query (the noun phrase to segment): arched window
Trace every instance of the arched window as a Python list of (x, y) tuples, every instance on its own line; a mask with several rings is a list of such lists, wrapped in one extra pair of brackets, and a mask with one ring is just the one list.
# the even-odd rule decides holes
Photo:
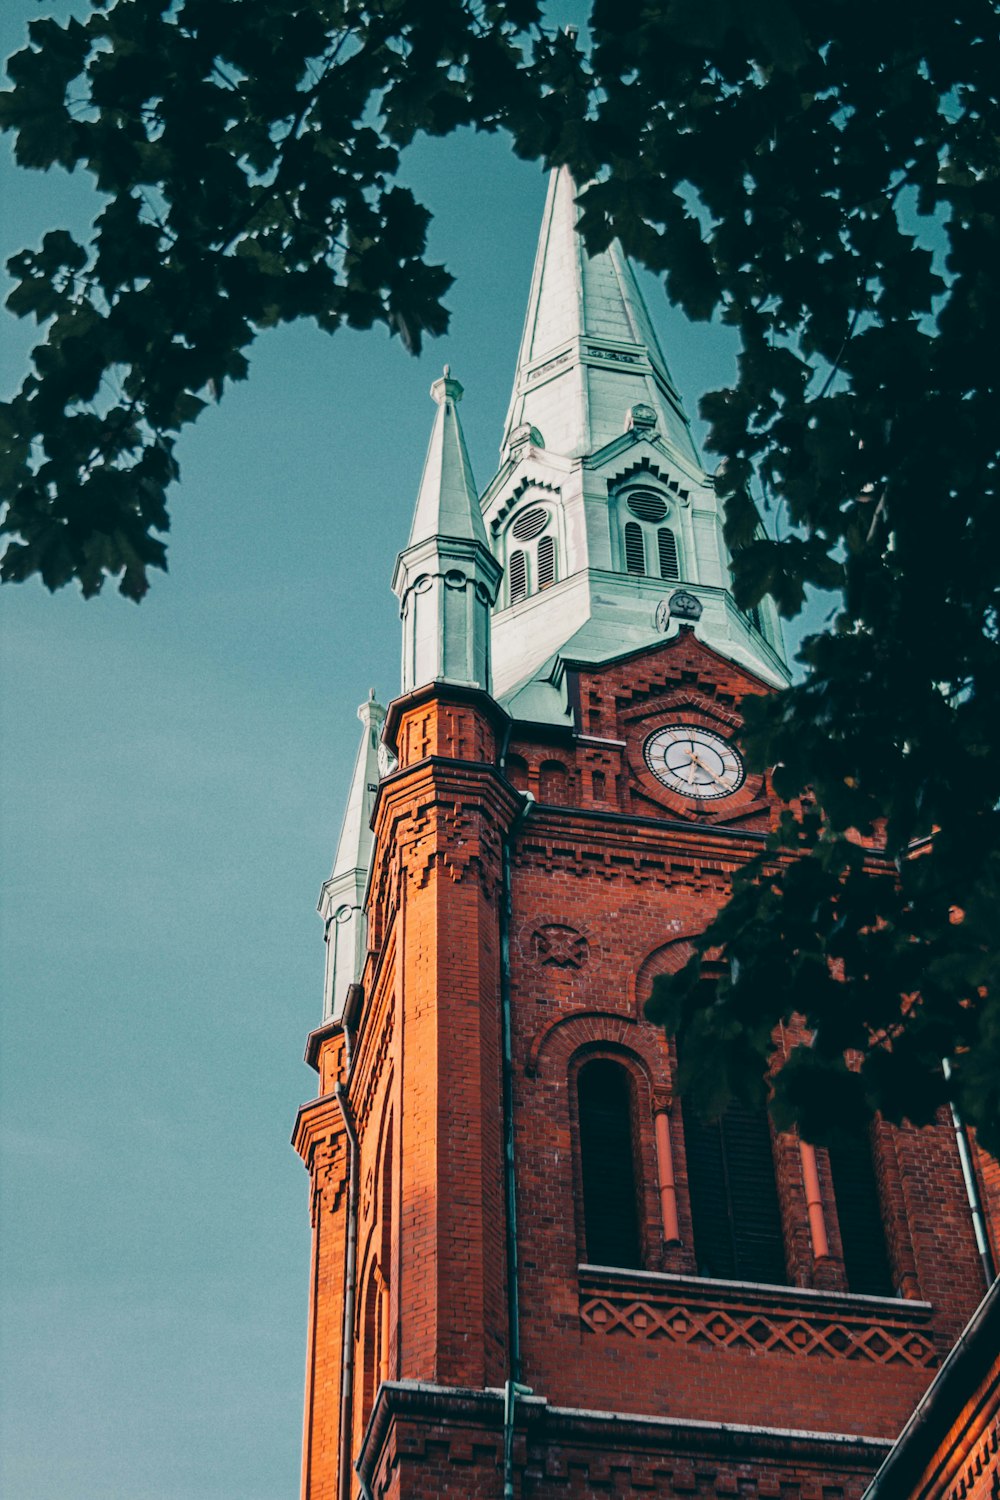
[(511, 552), (508, 567), (508, 573), (510, 598), (511, 604), (527, 595), (527, 574), (525, 554), (523, 550), (518, 549)]
[(645, 552), (641, 527), (635, 522), (627, 522), (624, 528), (625, 558), (627, 572), (631, 574), (644, 575), (646, 570), (645, 565)]
[(667, 527), (660, 527), (657, 532), (657, 540), (660, 575), (662, 579), (679, 579), (679, 567), (676, 540), (673, 531)]
[(670, 525), (665, 524), (671, 513), (671, 503), (654, 489), (625, 490), (617, 499), (621, 528), (621, 557), (625, 572), (639, 576), (658, 576), (667, 581), (681, 578), (681, 562), (676, 534)]
[(506, 534), (508, 603), (513, 604), (540, 590), (550, 587), (557, 579), (557, 556), (553, 514), (547, 506), (535, 504), (520, 510), (514, 517)]
[(542, 590), (550, 586), (555, 580), (556, 565), (555, 552), (555, 541), (551, 535), (547, 534), (539, 538), (537, 553), (537, 588)]
[(370, 1415), (378, 1385), (387, 1378), (388, 1350), (387, 1344), (388, 1324), (388, 1300), (384, 1283), (377, 1266), (373, 1262), (366, 1280), (362, 1327), (363, 1349), (362, 1380), (362, 1422), (366, 1423)]
[(870, 1139), (850, 1137), (837, 1142), (828, 1150), (846, 1274), (849, 1291), (860, 1294), (893, 1296), (894, 1287), (887, 1249)]
[(521, 756), (511, 753), (506, 757), (505, 768), (507, 777), (518, 790), (523, 791), (527, 789), (528, 783), (528, 764)]
[(539, 771), (539, 797), (541, 802), (551, 805), (563, 806), (569, 804), (569, 781), (567, 768), (561, 761), (547, 760), (542, 762)]
[(632, 1122), (632, 1092), (630, 1076), (624, 1066), (607, 1059), (595, 1059), (584, 1064), (578, 1076), (579, 1140), (583, 1198), (586, 1259), (592, 1264), (632, 1268), (642, 1267), (637, 1200), (637, 1179)]
[(766, 1108), (751, 1108), (735, 1100), (717, 1121), (701, 1121), (689, 1109), (683, 1117), (695, 1256), (698, 1275), (767, 1284), (788, 1283), (769, 1125)]

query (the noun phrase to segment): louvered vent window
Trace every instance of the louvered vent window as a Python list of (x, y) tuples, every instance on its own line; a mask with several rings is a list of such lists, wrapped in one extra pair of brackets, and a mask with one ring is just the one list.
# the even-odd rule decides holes
[(894, 1291), (885, 1238), (881, 1209), (869, 1140), (852, 1138), (830, 1147), (829, 1156), (848, 1287), (851, 1293), (892, 1296)]
[(527, 592), (527, 574), (525, 553), (520, 550), (514, 550), (510, 555), (508, 566), (508, 572), (510, 592), (510, 599), (512, 603), (525, 597)]
[(679, 570), (676, 540), (673, 531), (666, 527), (660, 527), (657, 532), (657, 538), (660, 576), (664, 579), (679, 579)]
[(645, 554), (641, 527), (634, 522), (629, 522), (625, 525), (624, 532), (626, 571), (631, 574), (645, 575)]
[(758, 606), (753, 606), (746, 611), (747, 617), (753, 629), (760, 633), (762, 630), (762, 624), (760, 611)]
[(698, 1275), (776, 1285), (788, 1283), (768, 1117), (765, 1108), (752, 1109), (734, 1100), (718, 1121), (701, 1122), (690, 1109), (685, 1113), (684, 1128), (695, 1253)]
[(555, 580), (555, 545), (554, 538), (550, 535), (545, 535), (538, 541), (537, 556), (537, 584), (539, 591), (549, 587)]
[(616, 1062), (597, 1058), (581, 1067), (578, 1078), (579, 1136), (584, 1207), (586, 1258), (591, 1264), (632, 1268), (642, 1268), (637, 1206), (637, 1185), (632, 1130), (631, 1088), (628, 1072)]
[(663, 519), (667, 511), (667, 504), (655, 494), (643, 491), (639, 491), (629, 495), (627, 499), (628, 509), (641, 520), (655, 523)]
[(542, 507), (533, 507), (520, 513), (512, 524), (511, 529), (513, 536), (519, 541), (529, 541), (539, 535), (544, 529), (548, 522), (548, 512)]

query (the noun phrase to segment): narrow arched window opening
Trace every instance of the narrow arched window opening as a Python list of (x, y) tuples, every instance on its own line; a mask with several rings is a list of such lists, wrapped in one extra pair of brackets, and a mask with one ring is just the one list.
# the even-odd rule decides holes
[(578, 1077), (579, 1136), (583, 1198), (586, 1259), (592, 1264), (634, 1268), (642, 1267), (637, 1200), (637, 1175), (633, 1137), (631, 1080), (625, 1067), (606, 1059), (595, 1059), (581, 1067)]
[(848, 1289), (853, 1293), (892, 1296), (894, 1290), (870, 1140), (863, 1137), (850, 1137), (838, 1141), (829, 1148), (829, 1158)]
[(384, 1285), (377, 1268), (373, 1263), (366, 1280), (362, 1331), (363, 1349), (362, 1372), (362, 1421), (366, 1424), (371, 1412), (376, 1392), (381, 1381), (386, 1378), (387, 1350), (387, 1302)]
[(631, 574), (644, 575), (646, 570), (645, 565), (645, 553), (641, 527), (635, 522), (627, 522), (624, 529), (626, 571)]
[(752, 1108), (734, 1100), (718, 1120), (702, 1121), (689, 1109), (683, 1118), (696, 1265), (699, 1276), (780, 1285), (788, 1282), (768, 1116), (765, 1107)]
[(510, 600), (514, 602), (525, 597), (527, 593), (527, 574), (525, 553), (519, 549), (512, 552), (509, 559), (509, 578)]
[(657, 539), (660, 575), (664, 579), (679, 579), (679, 568), (677, 546), (674, 532), (669, 527), (660, 527), (657, 532)]
[(539, 590), (547, 589), (555, 580), (555, 541), (551, 535), (545, 535), (539, 539), (537, 551), (537, 586)]

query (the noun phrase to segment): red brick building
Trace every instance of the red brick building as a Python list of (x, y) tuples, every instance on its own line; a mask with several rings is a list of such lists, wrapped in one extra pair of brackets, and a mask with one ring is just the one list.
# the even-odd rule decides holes
[(786, 680), (779, 630), (769, 606), (747, 617), (733, 603), (718, 507), (637, 286), (617, 247), (588, 260), (575, 237), (571, 182), (563, 175), (550, 186), (500, 470), (481, 497), (473, 481), (456, 409), (462, 390), (445, 372), (411, 535), (394, 577), (403, 621), (403, 691), (386, 712), (370, 701), (337, 859), (321, 901), (328, 951), (325, 1023), (310, 1036), (306, 1058), (319, 1074), (317, 1098), (300, 1110), (293, 1140), (310, 1174), (313, 1235), (303, 1477), (303, 1498), (728, 1496), (828, 1500), (860, 1496), (984, 1293), (983, 1235), (1000, 1229), (997, 1183), (949, 1120), (924, 1131), (878, 1124), (854, 1151), (815, 1150), (737, 1105), (713, 1126), (689, 1119), (675, 1094), (676, 1049), (642, 1014), (655, 975), (678, 968), (776, 814), (768, 779), (748, 773), (738, 751), (742, 701)]

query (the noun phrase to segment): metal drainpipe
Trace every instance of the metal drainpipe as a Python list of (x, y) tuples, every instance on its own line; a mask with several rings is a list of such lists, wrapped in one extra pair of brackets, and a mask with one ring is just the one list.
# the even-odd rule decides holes
[[(978, 1252), (982, 1263), (987, 1290), (991, 1287), (996, 1273), (985, 1227), (985, 1219), (964, 1125), (956, 1105), (950, 1101), (949, 1105)], [(950, 1081), (953, 1075), (949, 1058), (943, 1058), (942, 1067), (946, 1081)]]
[[(510, 1376), (505, 1383), (503, 1444), (504, 1456), (504, 1500), (513, 1500), (513, 1446), (516, 1397), (531, 1394), (531, 1389), (521, 1383), (521, 1354), (520, 1343), (513, 1101), (512, 1034), (510, 990), (510, 921), (512, 905), (511, 852), (514, 841), (530, 812), (533, 802), (532, 794), (526, 791), (523, 803), (502, 843), (501, 865), (500, 940), (501, 971), (500, 977), (502, 1033), (502, 1077), (505, 1171), (507, 1284), (510, 1365)], [(501, 750), (500, 764), (503, 769), (510, 733), (509, 725)]]
[[(356, 1292), (357, 1193), (359, 1143), (344, 1085), (339, 1081), (334, 1084), (334, 1093), (341, 1111), (349, 1144), (349, 1162), (344, 1303), (342, 1335), (342, 1383), (340, 1453), (338, 1484), (342, 1500), (350, 1500), (351, 1452), (351, 1431), (353, 1410), (354, 1336), (354, 1311)], [(345, 1075), (349, 1076), (351, 1064), (350, 1032), (345, 1022)]]

